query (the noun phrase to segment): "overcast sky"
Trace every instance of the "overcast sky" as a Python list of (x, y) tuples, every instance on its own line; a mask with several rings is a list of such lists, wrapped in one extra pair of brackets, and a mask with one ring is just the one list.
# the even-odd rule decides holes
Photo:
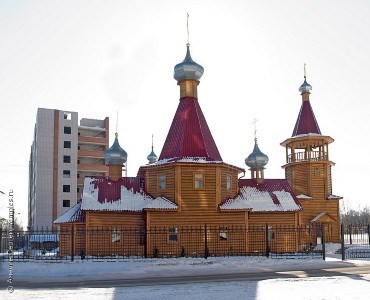
[[(0, 190), (6, 192), (14, 188), (15, 208), (25, 226), (27, 218), (28, 165), (37, 108), (41, 107), (79, 112), (79, 117), (102, 119), (110, 116), (110, 144), (113, 140), (116, 123), (116, 115), (119, 110), (118, 127), (120, 145), (128, 152), (128, 176), (135, 176), (139, 166), (147, 162), (146, 157), (151, 151), (151, 135), (154, 134), (154, 151), (159, 156), (178, 104), (179, 88), (173, 77), (173, 67), (185, 57), (187, 37), (186, 30), (186, 12), (190, 14), (190, 42), (192, 58), (204, 67), (205, 71), (198, 88), (199, 102), (224, 162), (246, 168), (244, 160), (253, 150), (253, 119), (258, 118), (257, 131), (260, 148), (271, 159), (265, 171), (265, 178), (284, 178), (285, 150), (279, 144), (291, 136), (301, 104), (301, 97), (298, 89), (303, 81), (303, 64), (307, 63), (307, 80), (312, 86), (311, 103), (322, 133), (336, 139), (329, 149), (330, 159), (337, 164), (332, 170), (334, 194), (343, 196), (345, 205), (356, 208), (370, 204), (366, 191), (370, 178), (370, 144), (368, 116), (370, 112), (368, 91), (370, 79), (370, 1), (304, 1), (300, 0), (270, 1), (219, 1), (215, 0), (203, 1), (113, 1), (78, 0), (68, 1), (14, 1), (0, 0), (0, 96), (2, 129), (0, 133)], [(0, 214), (5, 215), (7, 199), (0, 194)]]

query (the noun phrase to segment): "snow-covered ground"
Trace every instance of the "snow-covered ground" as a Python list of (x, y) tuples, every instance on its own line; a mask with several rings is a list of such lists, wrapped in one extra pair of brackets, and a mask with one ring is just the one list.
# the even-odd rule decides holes
[(127, 300), (136, 299), (149, 300), (170, 299), (183, 300), (187, 299), (198, 300), (231, 299), (235, 300), (242, 299), (253, 299), (260, 300), (283, 299), (287, 300), (292, 299), (306, 300), (311, 299), (323, 299), (327, 300), (336, 299), (360, 300), (368, 299), (370, 288), (370, 276), (349, 276), (347, 277), (313, 278), (305, 279), (280, 279), (257, 281), (231, 282), (225, 283), (205, 283), (174, 285), (168, 285), (136, 287), (96, 288), (66, 289), (68, 290), (16, 290), (12, 295), (5, 292), (0, 292), (1, 299), (87, 299), (91, 300), (100, 299), (123, 299)]
[(155, 259), (126, 260), (122, 261), (85, 261), (77, 260), (73, 262), (68, 261), (56, 262), (49, 261), (15, 262), (14, 267), (14, 294), (9, 294), (6, 290), (6, 282), (8, 271), (7, 263), (2, 262), (0, 274), (1, 282), (0, 299), (7, 299), (150, 299), (198, 299), (366, 299), (370, 293), (370, 276), (364, 274), (339, 277), (320, 277), (308, 278), (303, 270), (295, 274), (295, 278), (275, 279), (256, 281), (241, 281), (194, 283), (185, 284), (125, 287), (98, 288), (44, 289), (33, 290), (17, 289), (17, 282), (26, 281), (32, 282), (49, 281), (81, 281), (99, 278), (103, 279), (159, 277), (164, 277), (186, 275), (217, 274), (271, 271), (287, 273), (291, 270), (327, 269), (337, 266), (370, 264), (369, 260), (359, 260), (342, 262), (339, 256), (332, 254), (328, 254), (327, 260), (315, 259), (274, 259), (262, 257), (232, 257), (203, 259), (199, 258)]

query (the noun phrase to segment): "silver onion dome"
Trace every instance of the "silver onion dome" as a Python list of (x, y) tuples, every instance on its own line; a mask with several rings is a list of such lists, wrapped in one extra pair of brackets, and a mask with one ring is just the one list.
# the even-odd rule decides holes
[(121, 148), (118, 141), (118, 135), (116, 132), (115, 136), (115, 140), (113, 144), (109, 149), (104, 152), (105, 161), (106, 165), (123, 165), (127, 160), (127, 155), (126, 151)]
[(299, 90), (301, 93), (310, 93), (311, 89), (312, 91), (312, 86), (308, 83), (307, 82), (305, 77), (304, 82), (300, 87)]
[(257, 169), (262, 168), (267, 164), (269, 160), (268, 156), (262, 153), (259, 148), (257, 143), (257, 139), (255, 139), (255, 143), (253, 151), (245, 160), (246, 165), (252, 169)]
[(154, 152), (152, 148), (152, 151), (151, 152), (147, 157), (147, 158), (149, 162), (149, 164), (151, 164), (157, 161), (158, 158)]
[(200, 65), (193, 61), (190, 54), (190, 46), (191, 45), (187, 44), (187, 51), (185, 59), (174, 67), (174, 78), (178, 81), (180, 81), (186, 79), (191, 79), (199, 81), (204, 72), (204, 68)]

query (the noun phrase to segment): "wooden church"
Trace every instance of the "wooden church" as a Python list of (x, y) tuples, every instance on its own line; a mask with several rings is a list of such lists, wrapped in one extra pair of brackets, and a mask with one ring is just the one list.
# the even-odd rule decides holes
[[(211, 252), (216, 255), (232, 249), (240, 253), (250, 253), (256, 245), (250, 240), (266, 238), (262, 230), (259, 236), (252, 236), (248, 233), (251, 228), (255, 230), (264, 226), (284, 226), (294, 228), (324, 223), (327, 241), (338, 242), (340, 221), (339, 210), (339, 197), (332, 194), (331, 167), (335, 164), (329, 160), (329, 144), (334, 141), (330, 136), (322, 135), (312, 109), (309, 98), (312, 87), (305, 81), (299, 89), (302, 96), (302, 105), (291, 137), (280, 144), (286, 149), (285, 179), (264, 179), (264, 170), (269, 158), (259, 150), (256, 137), (253, 152), (244, 160), (250, 171), (250, 179), (240, 177), (246, 172), (243, 168), (229, 164), (223, 161), (201, 109), (197, 94), (197, 88), (204, 69), (192, 59), (188, 43), (185, 59), (174, 67), (174, 77), (180, 88), (180, 100), (159, 158), (152, 152), (148, 155), (149, 164), (140, 167), (136, 177), (122, 177), (122, 169), (127, 160), (127, 154), (119, 145), (117, 132), (112, 147), (105, 152), (106, 163), (109, 167), (109, 177), (86, 177), (81, 201), (53, 223), (60, 225), (60, 233), (73, 231), (73, 242), (68, 235), (60, 237), (60, 255), (69, 255), (72, 250), (77, 254), (82, 250), (87, 255), (124, 255), (135, 254), (153, 257), (159, 252), (188, 254), (197, 252), (199, 241), (207, 241)], [(284, 245), (285, 236), (272, 233), (269, 238), (280, 239), (283, 251), (299, 251), (298, 232), (294, 237), (294, 244)], [(236, 239), (234, 228), (241, 228)], [(195, 228), (201, 228), (198, 233), (194, 233)]]

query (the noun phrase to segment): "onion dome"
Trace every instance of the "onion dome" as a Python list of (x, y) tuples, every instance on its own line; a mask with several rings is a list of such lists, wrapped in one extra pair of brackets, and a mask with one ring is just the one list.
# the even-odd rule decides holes
[(127, 155), (126, 151), (121, 148), (118, 141), (118, 133), (115, 133), (115, 140), (113, 144), (109, 149), (104, 152), (104, 154), (106, 165), (123, 165), (127, 160)]
[(152, 148), (152, 151), (151, 152), (147, 157), (147, 158), (149, 162), (149, 164), (151, 164), (157, 161), (158, 158), (154, 152)]
[(255, 143), (253, 151), (245, 160), (246, 165), (252, 169), (258, 169), (262, 168), (267, 164), (269, 160), (268, 156), (262, 153), (259, 148), (257, 143), (257, 139), (255, 139)]
[(300, 94), (306, 93), (310, 93), (311, 89), (312, 91), (312, 87), (308, 82), (307, 84), (306, 77), (304, 77), (304, 83), (300, 86), (299, 91), (302, 93)]
[(199, 81), (204, 72), (204, 68), (200, 65), (193, 61), (190, 54), (190, 46), (191, 45), (187, 44), (187, 51), (185, 59), (174, 67), (174, 77), (177, 81), (181, 81), (186, 79), (190, 79), (194, 80)]
[(153, 141), (153, 134), (152, 137), (152, 145), (151, 149), (152, 149), (151, 153), (147, 156), (147, 158), (149, 162), (149, 164), (151, 164), (157, 161), (158, 158), (154, 152)]

